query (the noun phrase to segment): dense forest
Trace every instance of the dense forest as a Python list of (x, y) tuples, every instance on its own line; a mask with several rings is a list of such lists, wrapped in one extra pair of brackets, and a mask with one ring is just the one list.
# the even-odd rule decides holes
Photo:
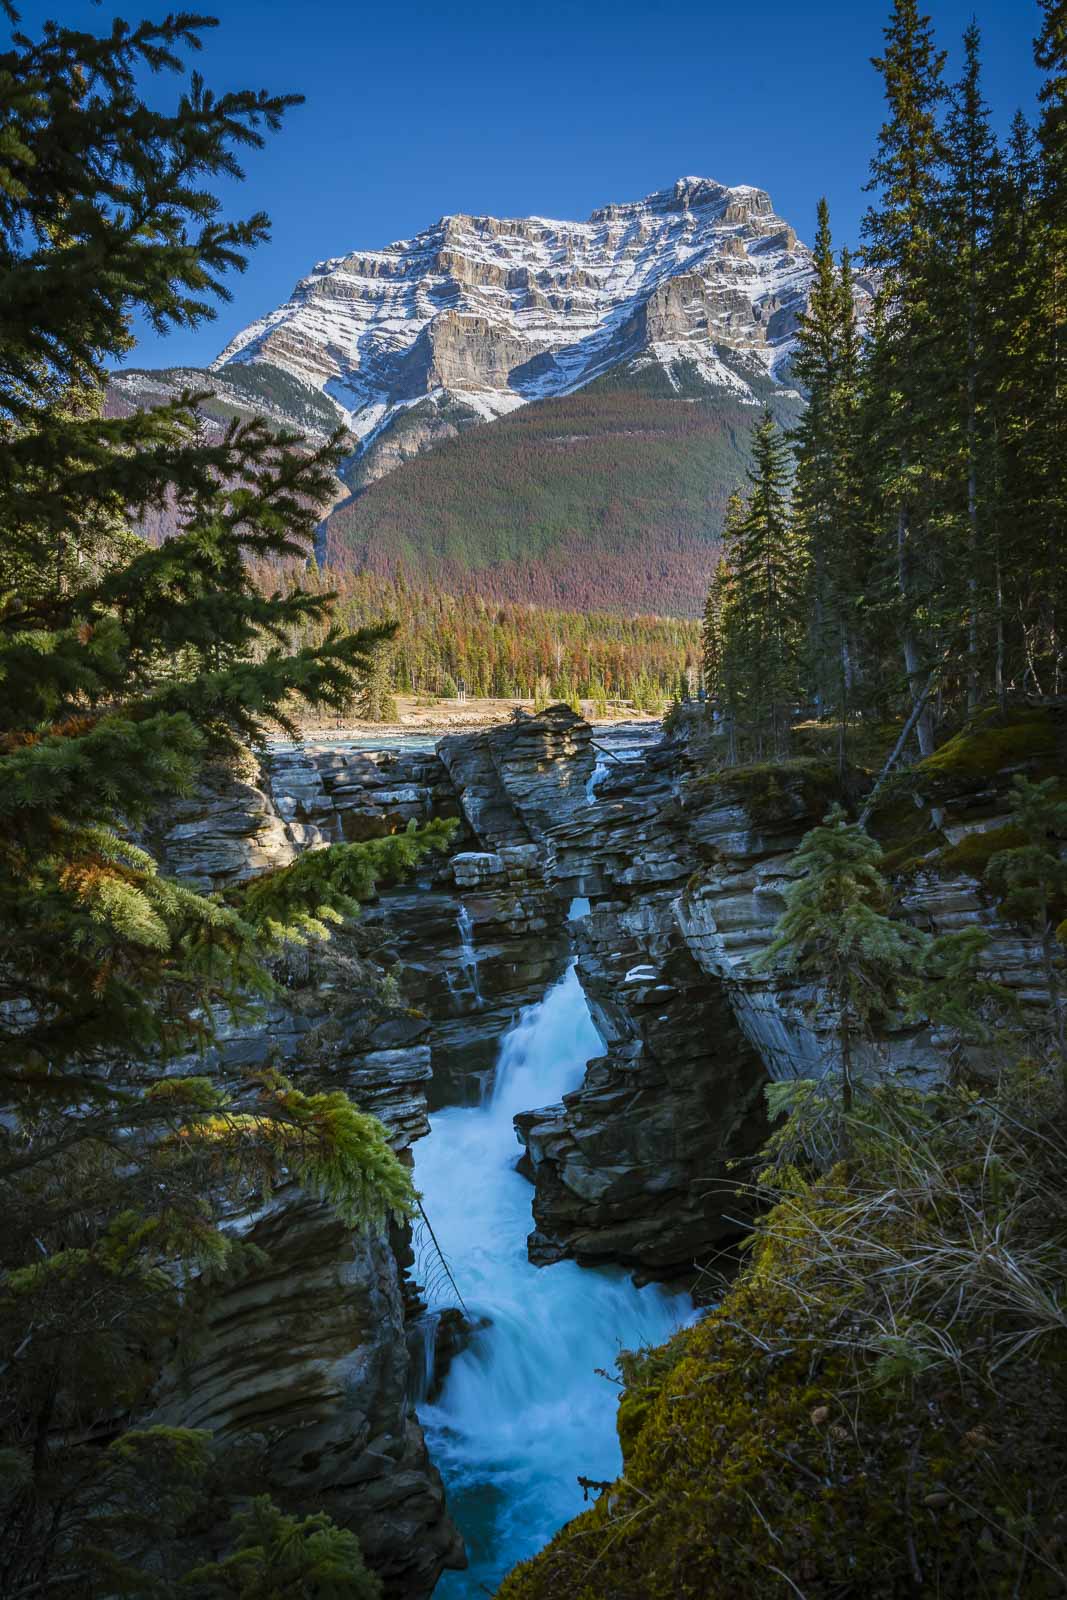
[[(336, 509), (327, 520), (324, 560), (333, 571), (350, 565), (388, 575), (399, 562), (422, 581), (453, 592), (474, 584), (487, 601), (528, 602), (554, 610), (606, 610), (697, 617), (731, 488), (740, 481), (748, 461), (754, 407), (681, 375), (671, 385), (657, 368), (602, 379), (567, 397), (537, 402), (416, 456)], [(782, 421), (791, 421), (799, 404), (764, 378), (762, 384)], [(760, 384), (746, 368), (746, 382)]]
[(797, 427), (784, 437), (768, 414), (759, 429), (747, 493), (733, 497), (726, 517), (723, 554), (705, 608), (704, 651), (707, 683), (737, 756), (786, 753), (797, 704), (839, 723), (844, 751), (850, 726), (899, 714), (913, 722), (920, 752), (929, 756), (943, 730), (984, 704), (1004, 705), (1010, 696), (1061, 694), (1067, 669), (1067, 564), (1064, 559), (1064, 518), (1067, 511), (1067, 353), (1063, 340), (1067, 165), (1062, 6), (1049, 5), (1035, 55), (1045, 77), (1036, 129), (1019, 113), (1004, 144), (995, 139), (982, 87), (980, 34), (976, 24), (964, 36), (962, 74), (951, 83), (928, 20), (904, 3), (896, 9), (880, 61), (888, 107), (871, 170), (861, 258), (879, 285), (873, 308), (861, 327), (853, 296), (853, 258), (834, 254), (828, 206), (820, 205), (815, 251), (817, 274), (793, 366), (809, 402)]
[[(401, 569), (394, 578), (300, 565), (282, 572), (286, 582), (317, 592), (337, 595), (331, 614), (334, 624), (353, 631), (396, 623), (396, 634), (378, 647), (373, 677), (379, 699), (371, 710), (381, 710), (380, 696), (406, 693), (453, 698), (458, 694), (529, 699), (536, 703), (588, 701), (605, 715), (609, 703), (627, 702), (640, 710), (661, 712), (668, 702), (694, 692), (699, 678), (700, 632), (697, 623), (671, 618), (551, 610), (529, 605), (488, 601), (479, 588), (449, 595), (406, 577)], [(279, 584), (279, 568), (252, 565), (261, 588), (268, 592)], [(324, 624), (310, 622), (300, 630), (301, 643), (321, 636)]]

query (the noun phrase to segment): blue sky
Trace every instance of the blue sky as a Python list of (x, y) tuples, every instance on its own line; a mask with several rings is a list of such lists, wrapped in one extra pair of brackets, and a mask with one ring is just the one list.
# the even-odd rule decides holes
[[(810, 241), (818, 195), (828, 195), (839, 242), (857, 243), (867, 167), (881, 115), (881, 89), (868, 58), (880, 49), (889, 0), (646, 0), (415, 0), (402, 6), (331, 0), (203, 0), (203, 9), (220, 17), (196, 63), (212, 87), (300, 91), (308, 98), (263, 152), (248, 157), (246, 183), (221, 191), (234, 216), (264, 208), (273, 220), (273, 241), (258, 251), (215, 322), (162, 339), (148, 332), (133, 359), (139, 364), (205, 363), (246, 323), (281, 302), (315, 261), (357, 247), (377, 247), (419, 231), (449, 211), (584, 218), (597, 205), (641, 196), (688, 173), (767, 188), (778, 210)], [(953, 71), (961, 32), (974, 15), (984, 31), (987, 95), (1003, 128), (1019, 105), (1031, 111), (1037, 82), (1029, 48), (1038, 12), (1031, 0), (928, 0)], [(163, 15), (170, 5), (109, 0), (22, 0), (22, 24), (32, 32), (45, 16), (92, 29), (121, 16)], [(152, 97), (169, 92), (166, 79), (156, 81)]]

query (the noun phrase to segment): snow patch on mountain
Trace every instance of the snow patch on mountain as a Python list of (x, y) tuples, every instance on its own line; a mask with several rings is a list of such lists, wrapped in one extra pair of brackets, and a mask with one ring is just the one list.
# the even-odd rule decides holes
[(222, 382), (244, 365), (279, 369), (328, 399), (366, 454), (396, 420), (422, 402), (441, 415), (456, 401), (467, 419), (492, 420), (534, 400), (566, 394), (617, 368), (638, 372), (657, 365), (677, 391), (681, 375), (755, 405), (766, 395), (767, 381), (784, 381), (813, 272), (811, 254), (761, 189), (690, 176), (641, 200), (604, 206), (583, 223), (535, 216), (517, 219), (452, 214), (416, 236), (376, 250), (356, 250), (319, 263), (283, 305), (243, 329), (223, 350), (211, 369)]

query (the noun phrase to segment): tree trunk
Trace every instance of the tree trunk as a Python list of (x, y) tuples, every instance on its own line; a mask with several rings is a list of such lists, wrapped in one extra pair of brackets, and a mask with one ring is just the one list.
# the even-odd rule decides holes
[[(923, 674), (921, 654), (913, 616), (910, 611), (912, 597), (911, 590), (908, 513), (902, 505), (898, 513), (897, 539), (898, 545), (898, 583), (905, 611), (902, 632), (902, 642), (905, 667), (913, 703), (918, 703), (923, 691)], [(926, 697), (916, 725), (920, 754), (924, 757), (933, 753), (935, 747), (933, 721)]]

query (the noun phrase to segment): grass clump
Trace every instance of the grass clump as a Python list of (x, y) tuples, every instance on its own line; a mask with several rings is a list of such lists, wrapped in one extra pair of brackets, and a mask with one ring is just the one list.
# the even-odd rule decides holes
[(504, 1582), (499, 1600), (710, 1600), (798, 1595), (804, 1600), (890, 1599), (1061, 1596), (1067, 1583), (1067, 1303), (1067, 1101), (1054, 1073), (1025, 1068), (992, 1098), (945, 1090), (935, 1100), (869, 1089), (848, 1120), (849, 1160), (814, 1178), (804, 1173), (804, 1129), (792, 1142), (793, 1166), (780, 1140), (777, 1170), (766, 1177), (778, 1201), (756, 1230), (746, 1266), (717, 1309), (654, 1355), (636, 1358), (619, 1410), (625, 1472), (596, 1504)]

